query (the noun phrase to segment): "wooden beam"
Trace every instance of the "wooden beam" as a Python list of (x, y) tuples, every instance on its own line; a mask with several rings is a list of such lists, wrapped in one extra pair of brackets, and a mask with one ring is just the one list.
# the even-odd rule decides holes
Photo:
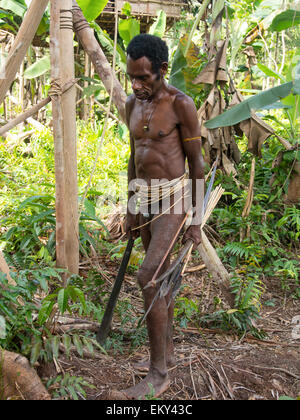
[(0, 80), (0, 104), (2, 103), (8, 90), (15, 79), (16, 75), (19, 70), (28, 49), (35, 35), (49, 1), (50, 0), (32, 0), (27, 12), (26, 13), (22, 24), (16, 37), (6, 61), (5, 66), (2, 70), (2, 75), (3, 79)]

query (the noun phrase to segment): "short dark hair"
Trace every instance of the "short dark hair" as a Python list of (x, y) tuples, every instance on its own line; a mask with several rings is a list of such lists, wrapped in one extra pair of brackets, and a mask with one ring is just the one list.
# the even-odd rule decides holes
[(131, 59), (136, 60), (143, 57), (143, 56), (147, 57), (152, 64), (152, 69), (154, 73), (159, 73), (159, 71), (163, 62), (168, 62), (169, 55), (168, 48), (165, 42), (160, 38), (156, 36), (148, 34), (139, 34), (132, 39), (127, 48), (127, 53)]

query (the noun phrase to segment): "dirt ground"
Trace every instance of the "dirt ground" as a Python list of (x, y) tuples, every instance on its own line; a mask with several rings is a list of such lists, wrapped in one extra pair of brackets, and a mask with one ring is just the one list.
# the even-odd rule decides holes
[[(268, 335), (262, 340), (248, 335), (242, 338), (218, 330), (208, 329), (198, 329), (193, 325), (189, 325), (185, 328), (175, 327), (175, 344), (177, 365), (169, 371), (171, 382), (169, 389), (159, 398), (163, 400), (276, 400), (284, 396), (295, 398), (300, 396), (300, 327), (293, 323), (300, 314), (300, 303), (282, 290), (281, 286), (276, 279), (264, 281), (266, 288), (263, 299), (265, 303), (272, 301), (272, 306), (263, 305), (260, 319), (256, 322), (258, 328), (262, 328)], [(107, 355), (99, 352), (92, 358), (82, 358), (74, 352), (69, 359), (62, 355), (55, 366), (42, 367), (42, 379), (46, 380), (63, 372), (82, 377), (96, 388), (86, 388), (87, 400), (110, 400), (111, 391), (124, 389), (137, 383), (142, 377), (133, 368), (132, 363), (139, 361), (148, 355), (147, 343), (138, 348), (132, 350), (128, 341), (122, 343), (122, 352), (109, 350)], [(206, 269), (188, 275), (184, 279), (184, 288), (180, 295), (200, 300), (201, 311), (213, 311), (212, 303), (215, 296), (221, 297), (217, 284), (210, 280)], [(130, 299), (135, 306), (142, 309), (142, 303), (138, 289), (135, 285), (133, 275), (126, 275), (125, 283), (119, 299)], [(105, 269), (111, 274), (116, 273), (119, 265), (109, 262)], [(114, 318), (114, 328), (118, 330), (118, 320)]]

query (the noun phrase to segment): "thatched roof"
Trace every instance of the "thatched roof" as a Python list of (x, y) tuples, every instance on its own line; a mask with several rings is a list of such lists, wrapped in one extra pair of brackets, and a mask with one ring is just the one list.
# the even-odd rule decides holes
[[(131, 7), (131, 15), (139, 18), (141, 26), (141, 32), (146, 32), (149, 25), (150, 26), (154, 19), (157, 15), (157, 11), (164, 10), (167, 16), (167, 25), (169, 26), (173, 24), (175, 20), (179, 19), (183, 8), (187, 7), (187, 0), (129, 0)], [(128, 1), (124, 0), (109, 0), (107, 5), (101, 15), (97, 20), (101, 27), (109, 33), (113, 33), (114, 29), (114, 19), (115, 7), (117, 7), (118, 13), (121, 13), (125, 3)]]

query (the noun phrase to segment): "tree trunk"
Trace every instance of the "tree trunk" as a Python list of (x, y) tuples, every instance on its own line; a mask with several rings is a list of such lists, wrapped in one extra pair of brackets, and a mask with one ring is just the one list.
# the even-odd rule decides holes
[(111, 67), (94, 35), (93, 31), (90, 27), (77, 3), (73, 0), (73, 17), (74, 29), (79, 40), (85, 51), (89, 56), (93, 64), (95, 69), (103, 83), (108, 93), (110, 93), (113, 78), (114, 85), (112, 98), (113, 102), (117, 108), (120, 116), (123, 122), (126, 122), (125, 107), (127, 96), (120, 83), (113, 72)]
[(21, 400), (51, 400), (50, 396), (34, 369), (30, 365), (27, 359), (18, 354), (0, 350), (0, 400), (16, 399)]

